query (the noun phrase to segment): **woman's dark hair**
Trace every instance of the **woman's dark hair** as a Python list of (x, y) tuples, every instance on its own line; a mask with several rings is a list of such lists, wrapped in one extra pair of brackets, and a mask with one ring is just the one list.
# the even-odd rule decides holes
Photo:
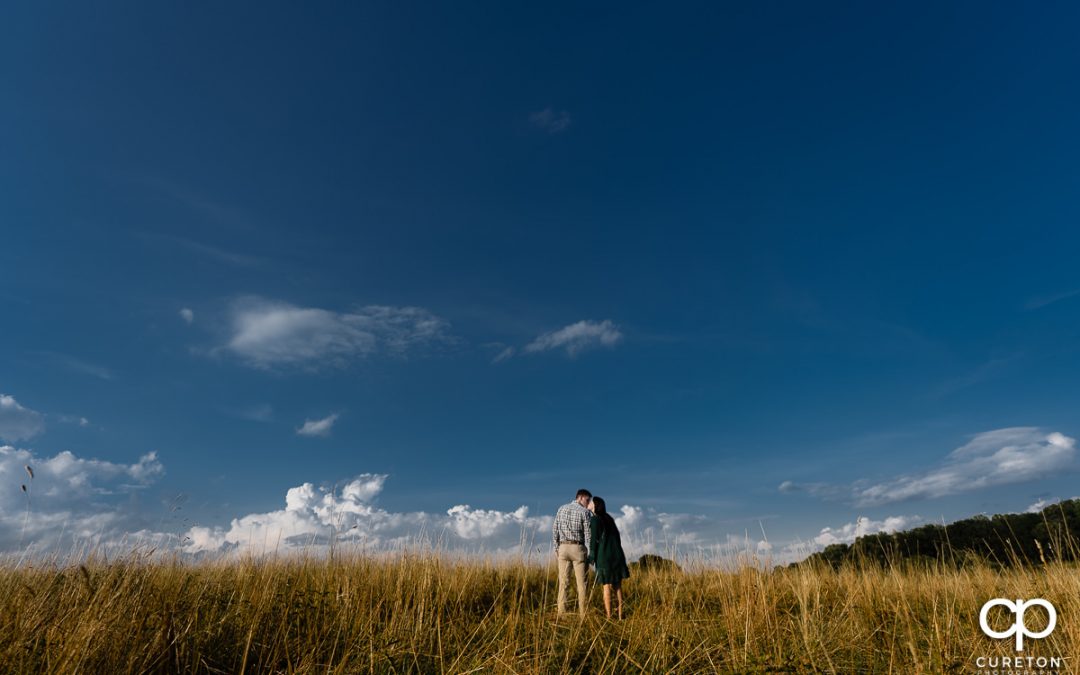
[(618, 530), (614, 518), (607, 513), (605, 501), (600, 497), (593, 497), (592, 500), (595, 510), (595, 514), (599, 522), (601, 531), (608, 533), (613, 533), (618, 534)]

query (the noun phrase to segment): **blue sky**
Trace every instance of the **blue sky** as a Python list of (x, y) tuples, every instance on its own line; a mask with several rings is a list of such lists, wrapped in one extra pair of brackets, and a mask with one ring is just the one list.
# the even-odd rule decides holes
[[(625, 526), (700, 544), (767, 533), (774, 550), (867, 520), (870, 530), (1010, 510), (1077, 494), (1073, 445), (1080, 336), (1080, 282), (1071, 253), (1078, 247), (1076, 8), (1070, 5), (805, 3), (505, 6), (497, 3), (438, 5), (87, 6), (74, 3), (7, 8), (0, 34), (0, 409), (3, 545), (61, 536), (56, 524), (84, 521), (84, 533), (189, 531), (208, 548), (235, 542), (245, 515), (273, 525), (302, 512), (288, 536), (319, 528), (316, 502), (329, 494), (352, 505), (358, 529), (384, 543), (419, 526), (445, 528), (465, 544), (499, 548), (523, 527), (543, 533), (546, 517), (581, 485), (623, 506)], [(26, 463), (41, 464), (29, 510), (20, 490)]]

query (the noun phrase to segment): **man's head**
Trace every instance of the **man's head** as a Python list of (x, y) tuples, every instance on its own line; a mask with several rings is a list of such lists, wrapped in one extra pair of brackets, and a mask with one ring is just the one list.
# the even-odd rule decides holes
[(578, 503), (583, 507), (587, 508), (592, 498), (592, 493), (585, 489), (578, 489), (575, 500)]

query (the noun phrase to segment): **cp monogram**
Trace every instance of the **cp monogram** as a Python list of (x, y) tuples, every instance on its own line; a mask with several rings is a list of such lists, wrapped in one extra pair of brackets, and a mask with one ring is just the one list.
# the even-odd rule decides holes
[[(1015, 635), (1016, 651), (1023, 651), (1023, 641), (1024, 637), (1036, 639), (1043, 638), (1049, 635), (1055, 628), (1057, 619), (1056, 608), (1048, 601), (1044, 599), (1038, 599), (1026, 600), (1018, 599), (1014, 602), (1003, 598), (997, 598), (989, 601), (982, 606), (979, 618), (980, 627), (985, 634), (996, 639), (1004, 639)], [(991, 629), (988, 624), (987, 619), (990, 609), (998, 605), (1004, 606), (1016, 616), (1013, 625), (1005, 631), (998, 632)], [(1030, 632), (1025, 623), (1024, 616), (1027, 608), (1036, 605), (1041, 606), (1045, 608), (1048, 614), (1048, 624), (1041, 632)]]

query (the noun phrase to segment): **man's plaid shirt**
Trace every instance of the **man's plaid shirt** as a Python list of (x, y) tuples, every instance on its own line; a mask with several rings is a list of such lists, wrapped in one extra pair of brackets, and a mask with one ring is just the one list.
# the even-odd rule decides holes
[(553, 545), (556, 552), (560, 543), (571, 542), (581, 542), (589, 551), (591, 534), (589, 524), (592, 513), (575, 501), (559, 507), (553, 525)]

